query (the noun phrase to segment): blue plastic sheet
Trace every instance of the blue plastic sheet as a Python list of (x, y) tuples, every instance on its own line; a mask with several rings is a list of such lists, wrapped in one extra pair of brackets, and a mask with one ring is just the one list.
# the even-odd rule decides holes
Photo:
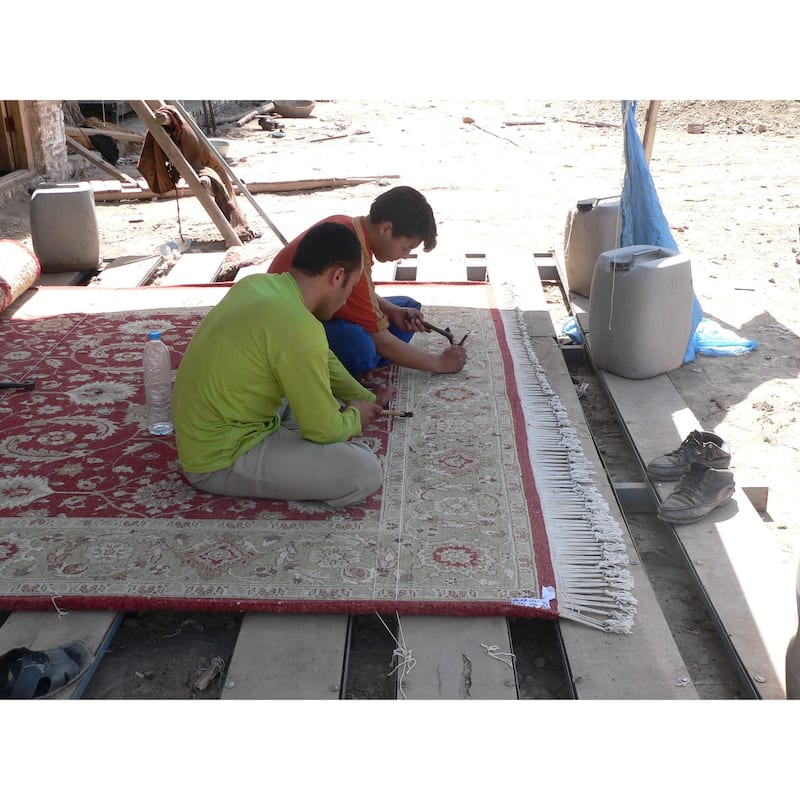
[(750, 351), (758, 347), (758, 343), (740, 336), (734, 332), (724, 329), (717, 323), (704, 317), (698, 325), (695, 334), (695, 345), (697, 354), (713, 356), (724, 356), (739, 355)]

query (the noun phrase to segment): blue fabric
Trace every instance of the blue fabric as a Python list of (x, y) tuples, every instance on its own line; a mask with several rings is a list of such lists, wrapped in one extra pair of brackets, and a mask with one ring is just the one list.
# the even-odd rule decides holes
[(561, 331), (570, 338), (571, 341), (578, 344), (583, 344), (583, 337), (575, 317), (570, 317), (562, 323)]
[[(621, 212), (621, 246), (644, 245), (654, 245), (679, 251), (662, 210), (637, 129), (635, 119), (636, 101), (623, 101), (622, 106), (624, 125), (624, 142), (626, 169), (620, 202)], [(696, 350), (696, 332), (703, 315), (702, 309), (695, 294), (693, 298), (692, 325), (683, 363), (694, 361)]]
[[(361, 326), (341, 319), (336, 319), (323, 322), (327, 335), (329, 346), (345, 367), (353, 376), (358, 377), (373, 370), (387, 365), (388, 361), (378, 353), (371, 335)], [(395, 296), (385, 298), (399, 307), (420, 309), (422, 304), (408, 296)], [(390, 324), (389, 331), (398, 338), (407, 343), (412, 339), (413, 333)]]

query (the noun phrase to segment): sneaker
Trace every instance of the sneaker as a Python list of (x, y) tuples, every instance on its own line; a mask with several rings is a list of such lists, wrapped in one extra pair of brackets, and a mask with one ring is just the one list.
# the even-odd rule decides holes
[(715, 508), (724, 504), (732, 497), (735, 487), (733, 474), (730, 470), (712, 468), (699, 463), (692, 463), (681, 477), (672, 493), (658, 506), (657, 517), (665, 522), (681, 524), (695, 522), (706, 516)]
[(729, 449), (721, 437), (709, 432), (694, 430), (676, 450), (652, 460), (646, 467), (647, 475), (656, 480), (678, 480), (690, 464), (697, 463), (716, 469), (727, 469), (730, 464), (731, 456)]

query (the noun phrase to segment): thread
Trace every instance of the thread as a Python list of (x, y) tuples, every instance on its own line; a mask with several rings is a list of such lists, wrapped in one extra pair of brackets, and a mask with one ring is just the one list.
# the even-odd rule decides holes
[(398, 689), (403, 700), (407, 699), (402, 685), (405, 677), (416, 665), (416, 658), (413, 657), (412, 650), (406, 647), (400, 621), (399, 614), (396, 612), (398, 631), (402, 641), (399, 641), (388, 627), (380, 614), (376, 615), (392, 638), (397, 646), (394, 649), (392, 655), (397, 659), (397, 663), (388, 675), (393, 675), (399, 671), (398, 682)]
[(50, 598), (57, 612), (58, 618), (62, 618), (68, 614), (68, 612), (60, 608), (57, 603), (56, 600), (62, 597), (61, 595), (55, 595)]
[(483, 643), (480, 643), (481, 648), (484, 650), (484, 654), (507, 665), (511, 668), (513, 668), (515, 663), (516, 657), (513, 653), (501, 652), (499, 646), (495, 645), (487, 645)]

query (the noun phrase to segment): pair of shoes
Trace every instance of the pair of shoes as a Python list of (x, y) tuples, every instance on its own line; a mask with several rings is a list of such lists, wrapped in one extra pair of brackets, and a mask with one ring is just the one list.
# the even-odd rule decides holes
[(699, 521), (713, 510), (727, 502), (733, 495), (735, 486), (733, 473), (727, 469), (718, 469), (699, 462), (692, 462), (679, 480), (674, 491), (658, 506), (657, 517), (661, 520), (669, 523), (684, 524)]
[(64, 646), (46, 650), (36, 651), (23, 647), (12, 649), (0, 657), (0, 699), (48, 699), (61, 696), (74, 687), (77, 682), (86, 674), (93, 661), (93, 655), (84, 642), (77, 640)]
[(721, 437), (709, 432), (696, 430), (691, 432), (676, 450), (652, 460), (646, 467), (647, 475), (656, 480), (668, 481), (680, 478), (690, 464), (697, 463), (716, 469), (727, 469), (730, 464), (731, 456), (729, 449)]

